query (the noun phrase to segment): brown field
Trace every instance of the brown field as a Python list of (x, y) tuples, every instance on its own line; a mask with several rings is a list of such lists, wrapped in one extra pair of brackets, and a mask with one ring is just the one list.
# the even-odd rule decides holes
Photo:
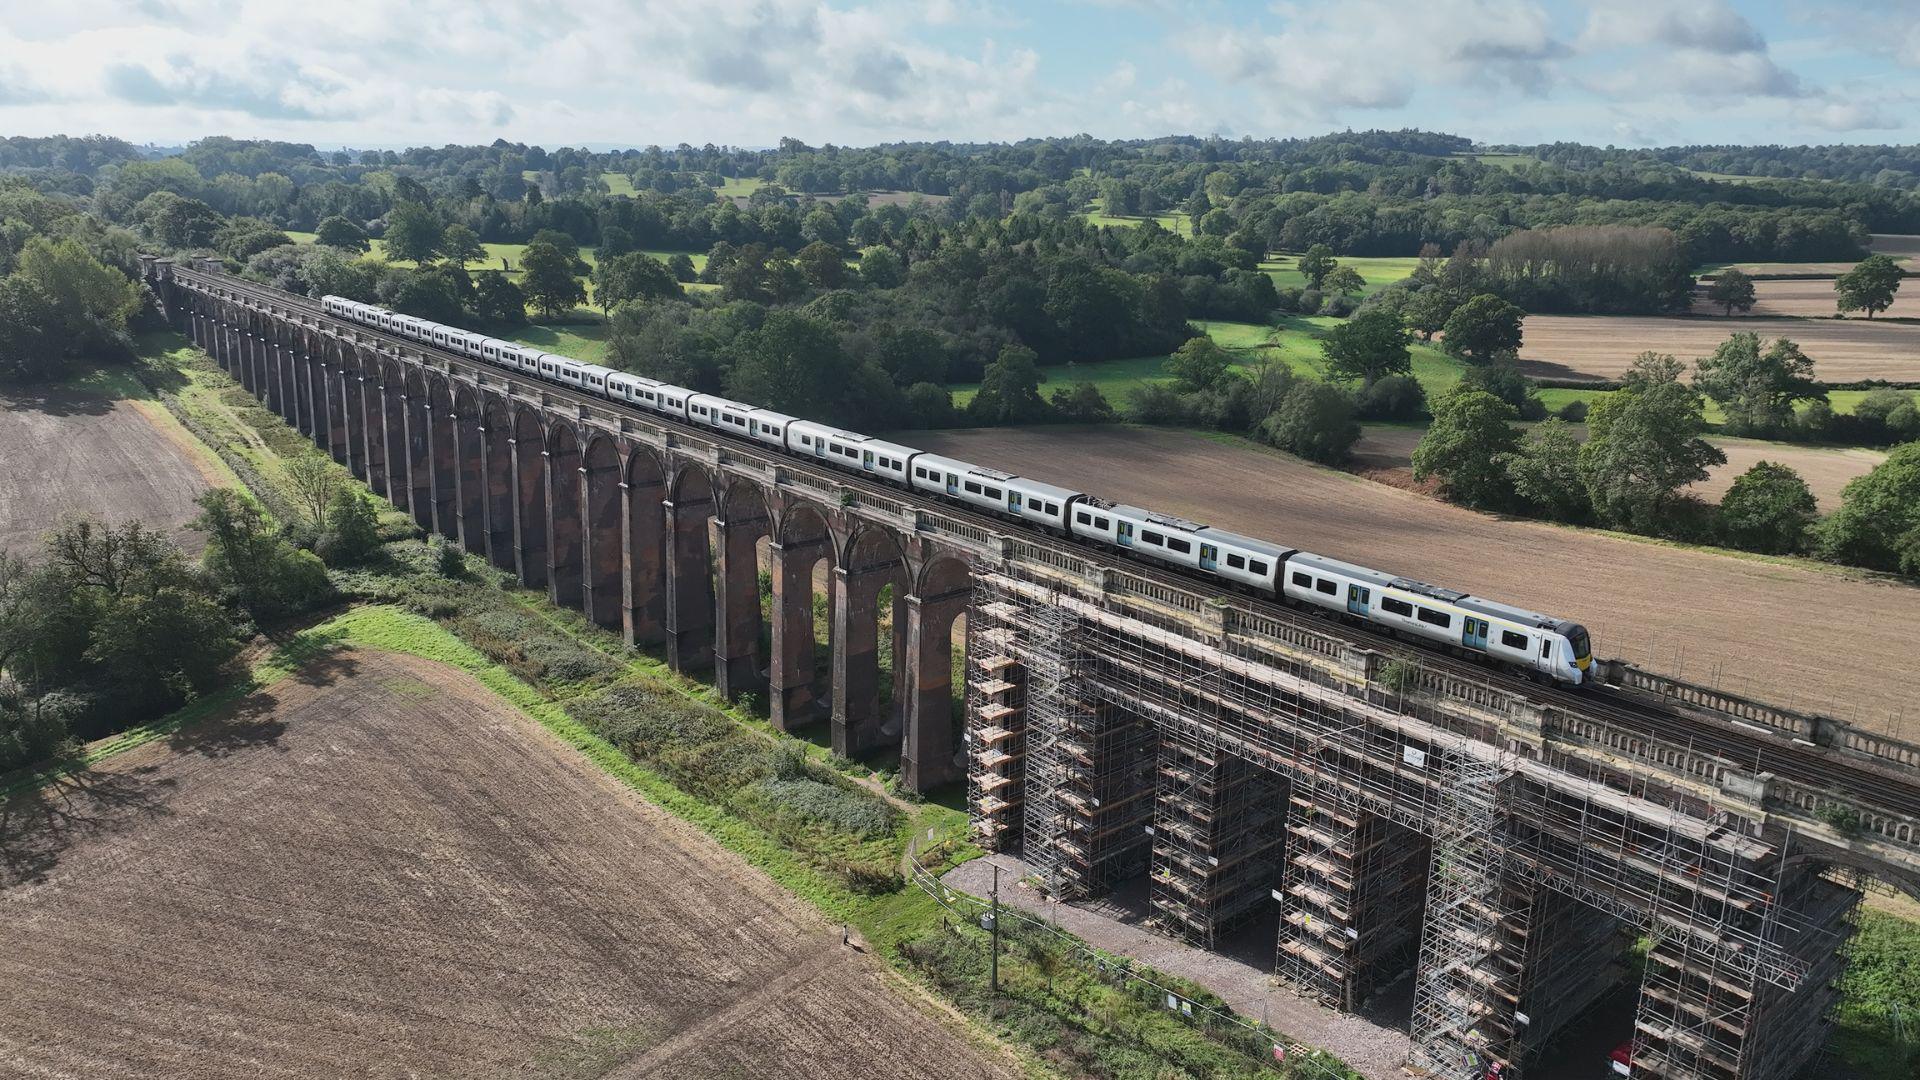
[(221, 482), (219, 471), (206, 452), (176, 428), (158, 407), (68, 390), (36, 392), (12, 391), (0, 397), (0, 530), (0, 552), (26, 554), (38, 548), (42, 536), (63, 514), (86, 513), (116, 523), (137, 520), (164, 531), (195, 551), (201, 544), (201, 536), (185, 527), (198, 514), (192, 500), (203, 490)]
[(1911, 627), (1920, 624), (1920, 589), (1865, 580), (1823, 568), (1679, 548), (1535, 522), (1494, 518), (1236, 441), (1133, 427), (911, 432), (914, 445), (1243, 532), (1580, 620), (1591, 627), (1599, 653), (1789, 706), (1817, 709), (1880, 728), (1920, 736), (1920, 712), (1896, 675), (1911, 663)]
[(439, 1077), (1009, 1077), (1012, 1070), (949, 1028), (871, 957), (843, 946), (839, 931), (702, 834), (641, 799), (457, 670), (411, 657), (357, 650), (333, 656), (241, 703), (230, 715), (119, 756), (48, 791), (17, 795), (0, 813), (0, 981), (0, 1073), (21, 1077)]
[[(1814, 447), (1732, 437), (1712, 436), (1707, 439), (1727, 454), (1727, 463), (1713, 468), (1709, 479), (1691, 487), (1690, 492), (1717, 502), (1739, 475), (1763, 460), (1791, 466), (1807, 482), (1824, 513), (1838, 508), (1845, 485), (1885, 460), (1885, 452), (1861, 448)], [(1362, 438), (1354, 450), (1353, 471), (1383, 483), (1411, 490), (1421, 489), (1412, 478), (1411, 457), (1425, 431), (1421, 428), (1393, 425), (1364, 425)], [(1585, 425), (1573, 425), (1573, 432), (1583, 441), (1586, 436)]]
[[(1734, 311), (1732, 318), (1777, 316), (1811, 318), (1826, 318), (1837, 314), (1836, 297), (1832, 279), (1815, 280), (1763, 280), (1754, 282), (1756, 305), (1748, 312)], [(1920, 318), (1920, 289), (1903, 288), (1890, 308), (1875, 317)], [(1708, 286), (1704, 283), (1695, 289), (1692, 311), (1695, 315), (1722, 316), (1724, 309), (1707, 299)], [(1864, 319), (1864, 313), (1856, 312), (1846, 317), (1852, 319)]]
[(1622, 376), (1638, 353), (1649, 350), (1672, 354), (1687, 362), (1708, 355), (1732, 333), (1740, 331), (1792, 338), (1815, 362), (1815, 377), (1832, 383), (1879, 379), (1897, 382), (1920, 382), (1920, 325), (1859, 319), (1831, 320), (1633, 316), (1569, 316), (1537, 315), (1526, 317), (1520, 367), (1535, 378), (1610, 380)]

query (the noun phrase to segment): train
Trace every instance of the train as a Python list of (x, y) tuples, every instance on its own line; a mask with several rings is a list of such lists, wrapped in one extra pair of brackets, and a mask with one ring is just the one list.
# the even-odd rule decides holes
[(773, 449), (944, 500), (948, 500), (1252, 594), (1358, 623), (1566, 686), (1584, 686), (1593, 667), (1590, 635), (1579, 623), (1132, 505), (925, 451), (914, 447), (390, 311), (330, 294), (322, 299), (323, 310), (333, 316), (699, 427), (720, 431)]

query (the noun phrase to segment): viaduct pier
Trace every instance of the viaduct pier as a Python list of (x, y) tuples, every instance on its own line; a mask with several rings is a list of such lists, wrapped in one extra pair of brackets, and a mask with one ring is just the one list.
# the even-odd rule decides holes
[[(830, 724), (834, 750), (852, 757), (897, 745), (903, 784), (919, 792), (964, 782), (977, 840), (990, 849), (1021, 853), (1054, 896), (1083, 898), (1146, 875), (1157, 925), (1206, 948), (1251, 922), (1273, 927), (1275, 976), (1335, 1008), (1355, 1010), (1378, 988), (1413, 972), (1412, 1069), (1465, 1080), (1496, 1059), (1520, 1075), (1564, 1024), (1625, 979), (1628, 944), (1644, 943), (1632, 1031), (1634, 1076), (1667, 1080), (1786, 1080), (1822, 1045), (1856, 905), (1869, 887), (1920, 893), (1920, 746), (1612, 663), (1594, 693), (1564, 692), (1152, 568), (1092, 548), (327, 316), (316, 302), (200, 267), (147, 259), (147, 275), (170, 320), (270, 408), (416, 520), (688, 672), (707, 672), (726, 695), (763, 694), (776, 727)], [(814, 583), (823, 568), (829, 591), (827, 663), (816, 658)], [(891, 604), (891, 683), (882, 688), (881, 601)], [(761, 572), (771, 577), (771, 614), (762, 616)]]

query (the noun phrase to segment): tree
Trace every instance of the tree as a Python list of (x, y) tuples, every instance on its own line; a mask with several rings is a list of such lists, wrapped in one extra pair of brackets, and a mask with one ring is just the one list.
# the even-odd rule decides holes
[(1331, 330), (1322, 340), (1321, 348), (1330, 377), (1345, 379), (1359, 379), (1363, 386), (1370, 386), (1385, 375), (1411, 373), (1411, 335), (1399, 316), (1383, 308), (1365, 308)]
[(1522, 374), (1513, 360), (1503, 357), (1485, 366), (1467, 368), (1459, 385), (1488, 392), (1514, 407), (1522, 421), (1542, 420), (1548, 412), (1539, 397), (1534, 383)]
[(1591, 515), (1591, 502), (1581, 477), (1579, 459), (1580, 445), (1568, 423), (1559, 419), (1551, 419), (1537, 425), (1523, 437), (1518, 448), (1505, 458), (1506, 471), (1515, 494), (1542, 515), (1552, 520), (1573, 523), (1584, 521)]
[(1360, 425), (1355, 420), (1355, 403), (1351, 395), (1339, 387), (1315, 380), (1302, 379), (1293, 383), (1278, 409), (1262, 421), (1256, 432), (1260, 440), (1302, 457), (1329, 464), (1337, 464), (1347, 460), (1361, 433)]
[(0, 278), (0, 381), (31, 382), (52, 378), (64, 371), (63, 314), (56, 298), (39, 285), (16, 275)]
[(1754, 306), (1756, 295), (1754, 283), (1748, 275), (1736, 268), (1728, 268), (1719, 272), (1708, 290), (1708, 300), (1723, 307), (1725, 315), (1730, 316), (1735, 307), (1744, 312), (1750, 310)]
[(1720, 502), (1720, 521), (1727, 543), (1742, 549), (1771, 554), (1787, 554), (1803, 550), (1818, 515), (1816, 500), (1807, 484), (1791, 467), (1762, 460), (1736, 479)]
[(1521, 346), (1523, 310), (1494, 294), (1481, 294), (1469, 299), (1450, 315), (1445, 324), (1443, 346), (1447, 352), (1472, 364), (1484, 365), (1501, 356), (1516, 353)]
[(1114, 409), (1094, 383), (1082, 380), (1070, 388), (1057, 389), (1051, 394), (1050, 401), (1058, 419), (1064, 422), (1093, 424), (1114, 422), (1117, 418)]
[(473, 307), (475, 315), (485, 321), (510, 325), (520, 325), (526, 322), (526, 295), (503, 272), (489, 270), (476, 274)]
[(209, 542), (202, 561), (211, 577), (234, 593), (240, 603), (257, 616), (272, 616), (303, 610), (331, 592), (323, 563), (310, 553), (297, 550), (276, 535), (255, 501), (230, 488), (216, 488), (203, 492), (195, 502), (202, 510), (192, 527), (208, 534)]
[(1328, 245), (1315, 243), (1298, 258), (1297, 267), (1310, 289), (1323, 290), (1323, 284), (1327, 277), (1338, 265)]
[(1699, 394), (1678, 380), (1683, 366), (1670, 355), (1642, 353), (1625, 378), (1625, 386), (1594, 405), (1588, 419), (1590, 436), (1580, 453), (1582, 475), (1597, 514), (1610, 523), (1643, 532), (1658, 532), (1673, 524), (1664, 518), (1680, 489), (1708, 478), (1708, 466), (1725, 463), (1725, 454), (1698, 437), (1705, 429), (1703, 400)]
[(666, 265), (677, 281), (684, 283), (696, 281), (698, 277), (691, 257), (682, 251), (670, 255)]
[(325, 527), (327, 511), (343, 482), (342, 472), (334, 463), (318, 455), (304, 454), (295, 457), (284, 465), (282, 472), (299, 503), (299, 508), (316, 534)]
[(859, 262), (859, 275), (862, 281), (875, 288), (896, 288), (905, 281), (905, 267), (899, 255), (889, 248), (877, 247), (865, 251)]
[(533, 243), (523, 252), (521, 290), (549, 317), (585, 301), (586, 295), (580, 280), (575, 276), (573, 263), (560, 249), (549, 243)]
[(333, 566), (349, 566), (363, 562), (379, 550), (378, 513), (370, 497), (351, 487), (342, 487), (334, 493), (327, 509), (326, 522), (317, 550), (326, 563)]
[(1049, 404), (1040, 396), (1039, 387), (1046, 377), (1039, 369), (1037, 355), (1030, 349), (1017, 345), (1007, 345), (986, 369), (979, 389), (967, 408), (968, 414), (982, 423), (993, 425), (1012, 425), (1042, 422), (1050, 417)]
[(1389, 374), (1364, 387), (1358, 396), (1360, 416), (1367, 419), (1391, 421), (1416, 421), (1427, 415), (1427, 399), (1423, 385), (1411, 374)]
[(1175, 378), (1178, 388), (1187, 392), (1211, 390), (1231, 375), (1233, 356), (1209, 337), (1205, 335), (1189, 339), (1167, 359), (1165, 370)]
[(600, 242), (597, 249), (597, 257), (602, 260), (621, 255), (637, 250), (637, 246), (633, 234), (628, 230), (616, 225), (604, 225), (601, 230)]
[(844, 405), (855, 366), (829, 325), (793, 310), (770, 311), (760, 328), (743, 333), (732, 345), (733, 365), (726, 378), (726, 391), (733, 398), (794, 415), (851, 420)]
[(487, 259), (487, 250), (472, 229), (463, 224), (453, 223), (445, 228), (438, 246), (440, 253), (450, 262), (463, 267), (472, 262)]
[(1468, 388), (1456, 388), (1433, 404), (1434, 419), (1412, 454), (1414, 480), (1439, 479), (1450, 499), (1471, 507), (1489, 509), (1510, 506), (1512, 489), (1506, 470), (1506, 458), (1519, 444), (1519, 434), (1512, 426), (1518, 411), (1489, 393)]
[(1871, 255), (1835, 280), (1838, 310), (1843, 313), (1863, 309), (1870, 320), (1876, 311), (1881, 311), (1891, 306), (1904, 274), (1899, 265), (1889, 255)]
[(814, 287), (826, 289), (838, 288), (845, 282), (847, 271), (841, 252), (838, 248), (821, 241), (815, 241), (800, 249), (795, 260), (806, 281)]
[(384, 253), (389, 260), (410, 261), (423, 265), (433, 260), (440, 251), (443, 235), (442, 227), (432, 211), (424, 205), (414, 202), (400, 202), (389, 212), (384, 237)]
[(603, 256), (593, 273), (595, 298), (606, 312), (619, 304), (639, 299), (679, 298), (682, 294), (682, 288), (662, 262), (643, 252), (634, 251), (608, 258)]
[(1423, 341), (1431, 342), (1434, 334), (1442, 331), (1460, 302), (1458, 296), (1434, 284), (1414, 292), (1405, 305), (1402, 313), (1409, 327), (1418, 332)]
[(1358, 295), (1364, 292), (1366, 284), (1364, 278), (1353, 268), (1345, 266), (1336, 266), (1325, 275), (1320, 286), (1325, 293), (1346, 296)]
[(315, 239), (318, 244), (350, 252), (365, 253), (370, 250), (370, 242), (365, 230), (343, 216), (335, 215), (322, 219), (316, 227)]
[(1866, 475), (1852, 480), (1843, 490), (1841, 507), (1821, 525), (1818, 548), (1823, 559), (1920, 576), (1920, 441), (1896, 446), (1884, 461)]
[(1722, 407), (1730, 430), (1738, 434), (1771, 434), (1786, 430), (1793, 418), (1795, 401), (1825, 396), (1813, 381), (1814, 364), (1792, 340), (1778, 337), (1762, 351), (1757, 333), (1734, 333), (1709, 356), (1699, 361), (1692, 385)]

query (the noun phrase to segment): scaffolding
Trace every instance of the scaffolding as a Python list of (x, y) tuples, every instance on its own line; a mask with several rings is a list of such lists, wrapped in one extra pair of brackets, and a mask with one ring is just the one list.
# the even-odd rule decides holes
[(1507, 887), (1521, 889), (1511, 908), (1522, 915), (1505, 925), (1511, 947), (1523, 957), (1520, 984), (1514, 1006), (1514, 1036), (1501, 1055), (1519, 1065), (1533, 1060), (1559, 1030), (1623, 981), (1627, 973), (1623, 960), (1626, 944), (1619, 921), (1554, 890), (1517, 886), (1509, 876)]
[(1161, 927), (1203, 947), (1212, 949), (1219, 937), (1264, 911), (1277, 877), (1284, 785), (1276, 776), (1228, 752), (1219, 742), (1214, 724), (1180, 723), (1161, 728), (1152, 831), (1151, 902)]
[(968, 800), (975, 838), (985, 850), (1014, 851), (1020, 848), (1026, 765), (1025, 669), (1015, 655), (1020, 609), (1001, 598), (976, 605), (967, 620), (966, 725), (964, 736), (968, 752)]
[(1288, 801), (1285, 857), (1280, 890), (1281, 913), (1274, 973), (1298, 991), (1345, 1012), (1357, 1010), (1375, 990), (1393, 981), (1412, 964), (1424, 909), (1429, 843), (1417, 833), (1330, 794), (1293, 790)]

